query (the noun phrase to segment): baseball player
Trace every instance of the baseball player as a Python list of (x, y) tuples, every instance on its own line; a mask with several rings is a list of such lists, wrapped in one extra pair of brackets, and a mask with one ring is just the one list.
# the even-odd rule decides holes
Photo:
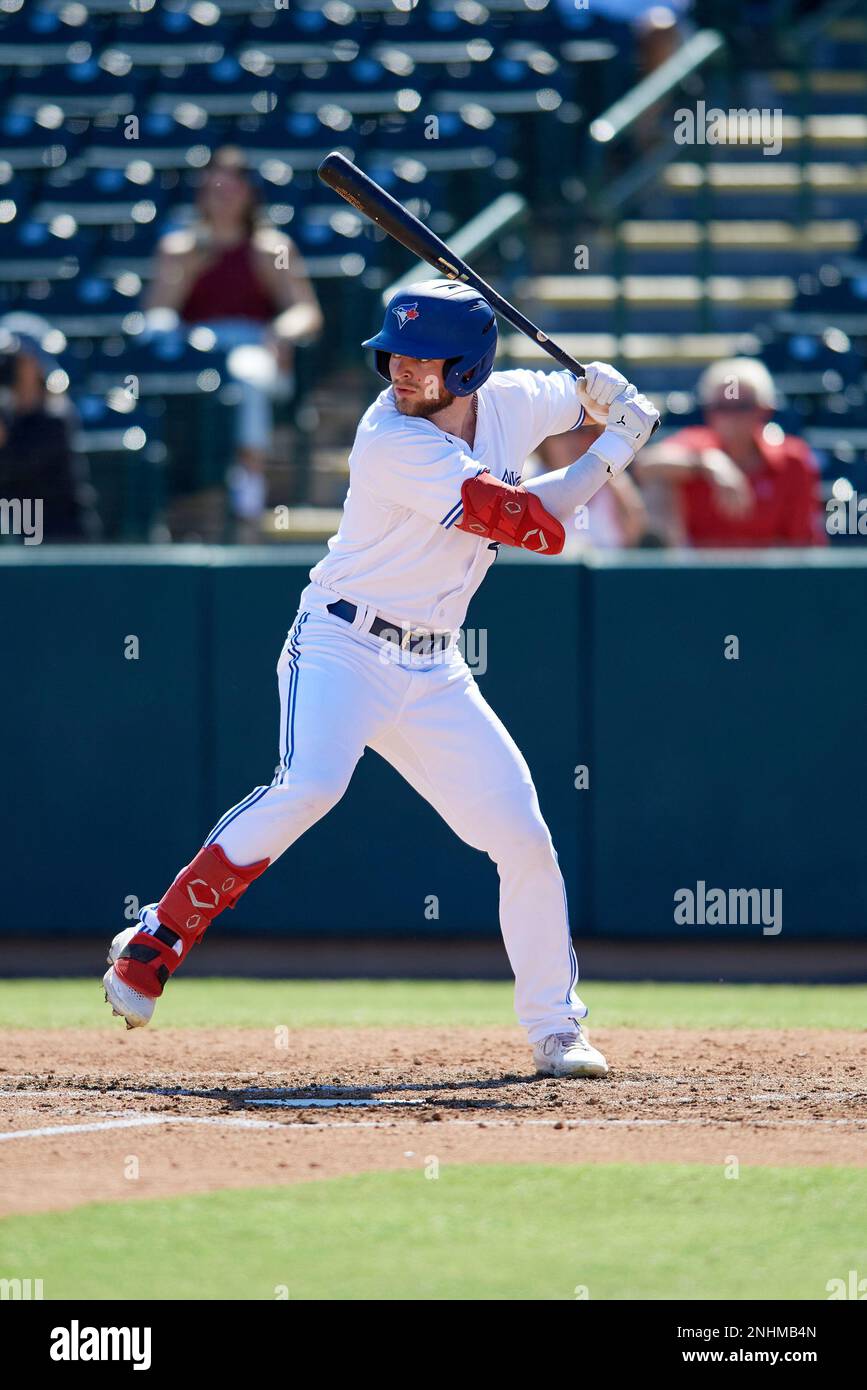
[[(500, 925), (515, 980), (515, 1008), (541, 1073), (592, 1078), (607, 1073), (607, 1063), (580, 1026), (588, 1011), (576, 992), (578, 970), (570, 935), (563, 879), (528, 766), (503, 724), (485, 701), (457, 645), (469, 602), (503, 543), (552, 556), (564, 547), (564, 526), (607, 480), (625, 469), (652, 432), (658, 412), (616, 369), (596, 362), (581, 381), (568, 371), (493, 370), (498, 337), (495, 315), (485, 299), (459, 282), (430, 280), (400, 291), (388, 303), (382, 330), (362, 346), (374, 349), (377, 370), (387, 383), (359, 424), (350, 458), (350, 484), (339, 529), (311, 575), (277, 664), (281, 708), (278, 763), (271, 784), (258, 787), (220, 818), (202, 847), (158, 901), (112, 941), (104, 984), (106, 999), (131, 1028), (147, 1024), (167, 981), (214, 919), (342, 797), (365, 747), (377, 751), (436, 809), (458, 836), (496, 862), (500, 883)], [(523, 463), (543, 439), (580, 425), (586, 414), (606, 427), (591, 449), (570, 466), (520, 485)]]

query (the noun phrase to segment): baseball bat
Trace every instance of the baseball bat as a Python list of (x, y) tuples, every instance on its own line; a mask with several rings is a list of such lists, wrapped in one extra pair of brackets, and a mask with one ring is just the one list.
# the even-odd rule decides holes
[(338, 152), (330, 152), (318, 167), (318, 177), (355, 208), (364, 214), (419, 258), (427, 262), (446, 278), (462, 281), (480, 293), (497, 313), (579, 378), (585, 376), (584, 367), (495, 290), (433, 232), (352, 162)]

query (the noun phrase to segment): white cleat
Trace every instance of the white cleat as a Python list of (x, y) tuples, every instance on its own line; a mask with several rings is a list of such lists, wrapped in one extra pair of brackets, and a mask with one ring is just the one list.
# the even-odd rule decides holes
[(150, 1020), (154, 1011), (156, 1000), (136, 990), (117, 976), (114, 966), (123, 949), (139, 929), (138, 925), (124, 929), (113, 938), (107, 958), (109, 967), (103, 978), (103, 983), (106, 1001), (112, 1006), (113, 1015), (123, 1017), (128, 1029), (145, 1026)]
[(556, 1077), (600, 1077), (608, 1074), (608, 1065), (603, 1055), (592, 1046), (578, 1023), (574, 1021), (573, 1026), (569, 1031), (551, 1035), (534, 1044), (533, 1057), (539, 1072)]

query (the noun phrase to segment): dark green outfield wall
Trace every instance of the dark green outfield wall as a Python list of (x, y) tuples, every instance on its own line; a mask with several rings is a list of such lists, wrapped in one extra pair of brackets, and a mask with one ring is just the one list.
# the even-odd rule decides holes
[[(783, 889), (783, 936), (864, 936), (867, 907), (867, 564), (856, 552), (822, 555), (679, 559), (639, 554), (578, 564), (501, 555), (469, 615), (488, 645), (481, 687), (528, 757), (564, 869), (576, 935), (762, 936), (761, 926), (675, 926), (672, 895), (682, 887)], [(126, 896), (152, 901), (195, 851), (220, 813), (274, 773), (278, 706), (274, 666), (316, 551), (73, 550), (0, 548), (2, 774), (0, 931), (102, 933), (122, 924)], [(486, 858), (462, 845), (390, 768), (368, 752), (344, 801), (263, 878), (220, 929), (309, 933), (496, 933), (496, 870)], [(134, 634), (140, 641), (139, 660), (124, 659), (124, 640)], [(728, 635), (739, 638), (739, 660), (723, 657)], [(573, 786), (578, 764), (589, 769), (589, 789)], [(429, 894), (439, 899), (439, 920), (424, 916)]]

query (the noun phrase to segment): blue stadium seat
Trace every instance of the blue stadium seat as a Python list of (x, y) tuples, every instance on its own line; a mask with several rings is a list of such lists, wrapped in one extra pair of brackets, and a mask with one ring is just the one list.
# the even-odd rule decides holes
[(25, 219), (27, 215), (37, 183), (32, 177), (16, 174), (9, 168), (4, 169), (0, 162), (0, 228), (11, 226), (13, 222)]
[(109, 125), (105, 123), (92, 131), (81, 156), (88, 169), (126, 168), (132, 161), (143, 160), (157, 170), (193, 170), (203, 167), (208, 161), (217, 140), (215, 131), (209, 127), (199, 129), (177, 122), (170, 113), (145, 112), (137, 120), (137, 124), (131, 128), (127, 119), (120, 119)]
[(320, 79), (307, 78), (294, 85), (288, 99), (289, 108), (292, 112), (314, 114), (327, 104), (341, 108), (353, 115), (360, 114), (372, 116), (393, 112), (411, 113), (420, 110), (428, 89), (429, 76), (417, 71), (405, 78), (390, 72), (378, 61), (366, 52), (340, 69), (337, 83), (332, 69)]
[(368, 261), (370, 245), (374, 238), (373, 230), (351, 208), (324, 203), (307, 208), (303, 216), (295, 220), (287, 229), (304, 256), (338, 256), (350, 253), (361, 255)]
[(3, 287), (3, 302), (13, 300), (19, 308), (34, 307), (17, 301), (26, 290), (35, 297), (48, 297), (53, 282), (64, 282), (75, 278), (92, 253), (94, 239), (79, 235), (72, 238), (56, 235), (47, 224), (32, 221), (25, 216), (0, 226), (0, 283)]
[(15, 12), (0, 11), (0, 66), (30, 67), (75, 61), (75, 49), (71, 58), (69, 51), (71, 45), (86, 45), (93, 49), (98, 47), (105, 25), (96, 20), (84, 5), (48, 5), (26, 2)]
[(23, 113), (13, 114), (8, 109), (0, 112), (0, 162), (20, 171), (30, 170), (42, 172), (61, 167), (75, 156), (82, 143), (82, 136), (63, 127), (49, 129), (33, 120), (32, 116)]
[(49, 67), (31, 75), (19, 83), (8, 104), (8, 110), (14, 114), (33, 115), (45, 108), (57, 108), (66, 120), (83, 117), (92, 118), (130, 114), (139, 109), (149, 81), (141, 72), (132, 69), (122, 74), (114, 75), (102, 69), (95, 57), (85, 62), (72, 63), (62, 67)]
[(128, 224), (145, 224), (155, 221), (167, 198), (166, 192), (147, 169), (140, 171), (141, 179), (128, 177), (131, 170), (113, 169), (101, 169), (83, 173), (76, 178), (68, 178), (64, 169), (43, 181), (41, 196), (34, 203), (32, 214), (34, 221), (50, 223), (61, 216), (72, 216), (80, 226), (104, 226)]
[(812, 391), (823, 393), (839, 388), (835, 383), (842, 385), (854, 384), (863, 377), (865, 366), (863, 359), (853, 351), (849, 338), (837, 330), (829, 330), (823, 335), (819, 333), (796, 333), (782, 334), (762, 348), (761, 357), (783, 390)]
[[(122, 352), (107, 351), (104, 345), (98, 345), (86, 362), (86, 389), (91, 396), (104, 398), (125, 410), (132, 410), (132, 386), (138, 398), (193, 394), (197, 391), (214, 391), (225, 378), (225, 353), (217, 350), (203, 350), (192, 345), (182, 331), (178, 335), (162, 336), (147, 342), (129, 336), (125, 339)], [(134, 377), (134, 383), (126, 384)]]
[(125, 272), (137, 274), (144, 282), (152, 276), (156, 250), (160, 237), (166, 229), (164, 219), (156, 219), (146, 224), (127, 224), (105, 228), (94, 251), (93, 266), (96, 273), (106, 278), (111, 279)]
[(286, 95), (281, 82), (273, 76), (261, 79), (242, 69), (235, 58), (228, 55), (204, 69), (196, 67), (186, 69), (179, 75), (161, 75), (158, 88), (149, 98), (147, 108), (149, 112), (177, 115), (186, 108), (217, 120), (225, 120), (245, 116), (265, 115), (284, 106)]
[(340, 22), (326, 13), (323, 4), (306, 7), (296, 2), (286, 7), (274, 5), (264, 6), (248, 0), (227, 0), (222, 9), (242, 25), (241, 44), (252, 44), (261, 39), (266, 42), (274, 41), (331, 43), (344, 38), (361, 39), (364, 35), (364, 22), (350, 6), (340, 7)]
[(379, 119), (375, 129), (362, 138), (365, 162), (379, 169), (394, 164), (394, 160), (415, 161), (429, 171), (454, 172), (475, 172), (480, 177), (508, 147), (509, 135), (503, 124), (495, 122), (477, 129), (459, 112), (448, 112), (437, 116), (435, 126), (428, 117), (398, 115)]
[(829, 324), (840, 323), (845, 325), (848, 320), (863, 319), (864, 325), (862, 331), (867, 331), (867, 275), (848, 275), (835, 265), (829, 264), (821, 267), (816, 274), (805, 274), (798, 278), (798, 293), (792, 308), (793, 314), (822, 315)]
[(124, 332), (131, 315), (137, 310), (135, 296), (119, 292), (107, 278), (90, 273), (85, 269), (74, 278), (55, 282), (40, 311), (69, 338), (97, 339)]
[(358, 56), (359, 44), (353, 40), (342, 38), (334, 42), (324, 41), (320, 42), (272, 40), (256, 40), (240, 44), (235, 51), (235, 57), (243, 70), (265, 79), (272, 74), (283, 84), (295, 84), (308, 78), (339, 80), (339, 73)]
[(267, 159), (285, 162), (295, 173), (315, 171), (321, 161), (331, 149), (344, 147), (347, 143), (340, 133), (325, 126), (314, 113), (290, 113), (282, 110), (233, 133), (233, 143), (240, 145), (254, 164), (260, 167)]
[(212, 65), (225, 57), (237, 40), (239, 25), (216, 6), (198, 5), (185, 5), (169, 8), (155, 8), (143, 13), (129, 9), (115, 21), (105, 50), (127, 56), (136, 67), (164, 68), (168, 57), (172, 64), (191, 66)]
[(48, 69), (65, 68), (71, 63), (90, 61), (100, 42), (100, 33), (93, 25), (76, 28), (65, 26), (59, 32), (43, 34), (28, 32), (24, 35), (15, 37), (0, 26), (0, 69), (5, 87), (15, 70), (22, 70), (25, 83)]

